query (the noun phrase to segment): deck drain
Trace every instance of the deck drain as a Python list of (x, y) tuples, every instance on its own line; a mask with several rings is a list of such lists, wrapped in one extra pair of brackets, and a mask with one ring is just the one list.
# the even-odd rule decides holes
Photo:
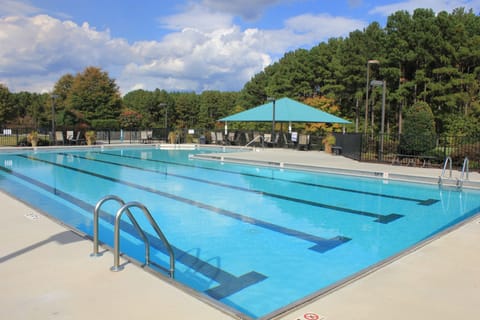
[(304, 315), (300, 317), (296, 317), (295, 320), (323, 320), (326, 318), (323, 316), (319, 315), (316, 313), (310, 312), (306, 312), (308, 313), (302, 314)]
[(27, 218), (31, 220), (37, 220), (39, 219), (39, 215), (38, 215), (34, 213), (26, 213), (28, 214), (23, 215)]

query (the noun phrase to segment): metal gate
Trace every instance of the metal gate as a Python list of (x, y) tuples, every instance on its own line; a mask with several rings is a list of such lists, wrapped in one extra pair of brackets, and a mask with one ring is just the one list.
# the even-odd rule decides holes
[(362, 152), (362, 133), (334, 133), (336, 140), (336, 146), (342, 147), (342, 155), (349, 158), (360, 161)]

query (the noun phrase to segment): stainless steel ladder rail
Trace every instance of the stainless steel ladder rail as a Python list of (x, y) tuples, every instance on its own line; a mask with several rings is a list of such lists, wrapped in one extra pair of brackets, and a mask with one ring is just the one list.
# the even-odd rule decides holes
[(461, 174), (460, 179), (457, 180), (457, 186), (458, 188), (462, 188), (463, 184), (464, 181), (469, 179), (469, 162), (468, 157), (465, 157), (464, 160)]
[(446, 157), (442, 171), (442, 172), (439, 178), (438, 183), (441, 186), (443, 184), (443, 180), (445, 177), (445, 173), (448, 163), (449, 165), (449, 179), (453, 178), (452, 177), (452, 159), (449, 155), (448, 157)]
[[(174, 278), (175, 264), (174, 253), (172, 248), (165, 236), (151, 215), (149, 211), (143, 204), (139, 202), (134, 201), (125, 204), (118, 210), (115, 216), (114, 231), (114, 266), (110, 267), (112, 271), (119, 271), (123, 269), (123, 266), (120, 266), (120, 223), (121, 217), (125, 211), (132, 221), (132, 222), (140, 232), (145, 236), (146, 252), (145, 261), (146, 259), (146, 265), (150, 264), (150, 257), (149, 252), (149, 245), (148, 238), (146, 237), (133, 216), (129, 211), (129, 208), (134, 207), (141, 209), (144, 214), (157, 234), (157, 236), (161, 239), (167, 250), (169, 254), (170, 262), (170, 266), (168, 271), (171, 278)], [(156, 265), (161, 268), (163, 267)]]
[(103, 255), (99, 253), (99, 216), (100, 210), (102, 205), (107, 202), (113, 200), (119, 203), (122, 207), (125, 203), (121, 198), (115, 195), (107, 195), (98, 201), (94, 209), (93, 222), (93, 253), (90, 255), (93, 257), (97, 257)]
[[(99, 252), (99, 215), (101, 206), (108, 201), (113, 200), (117, 202), (122, 206), (126, 203), (119, 197), (115, 195), (107, 195), (98, 201), (94, 209), (93, 228), (93, 253), (90, 255), (93, 257), (102, 256)], [(148, 244), (148, 239), (143, 231), (134, 218), (130, 211), (128, 211), (127, 214), (132, 223), (139, 233), (143, 240), (145, 244)], [(146, 246), (145, 254), (149, 256), (149, 247)]]
[[(102, 255), (98, 251), (99, 245), (99, 229), (98, 225), (99, 221), (99, 214), (101, 206), (108, 201), (113, 200), (121, 204), (121, 208), (117, 212), (115, 217), (114, 232), (114, 266), (110, 269), (113, 271), (119, 271), (124, 268), (119, 264), (120, 248), (120, 241), (119, 237), (120, 231), (120, 221), (121, 215), (125, 212), (129, 218), (133, 225), (140, 235), (145, 245), (145, 264), (150, 265), (150, 244), (147, 236), (138, 223), (129, 209), (131, 207), (138, 207), (142, 210), (157, 234), (168, 250), (170, 258), (170, 269), (166, 270), (173, 279), (174, 275), (174, 256), (172, 248), (164, 235), (152, 217), (149, 211), (143, 204), (136, 202), (125, 203), (121, 198), (115, 195), (107, 195), (98, 201), (94, 209), (93, 228), (93, 253), (90, 255), (94, 257)], [(154, 264), (161, 268), (161, 266)]]

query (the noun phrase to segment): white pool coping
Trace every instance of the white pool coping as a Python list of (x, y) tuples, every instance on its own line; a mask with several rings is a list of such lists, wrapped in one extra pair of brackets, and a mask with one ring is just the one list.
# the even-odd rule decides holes
[[(0, 193), (1, 223), (0, 242), (0, 319), (83, 319), (87, 318), (98, 319), (240, 319), (241, 316), (219, 310), (206, 301), (199, 299), (132, 264), (128, 264), (122, 272), (114, 273), (109, 270), (113, 262), (113, 256), (108, 251), (100, 258), (91, 258), (92, 242), (76, 234), (4, 193)], [(318, 298), (312, 298), (305, 304), (275, 317), (275, 319), (293, 320), (310, 318), (333, 319), (477, 319), (480, 297), (480, 220), (477, 216), (466, 223), (379, 268), (372, 269), (369, 273)], [(259, 161), (286, 162), (301, 165), (318, 166), (349, 170), (371, 170), (426, 177), (436, 177), (438, 169), (417, 168), (361, 163), (342, 157), (328, 155), (321, 152), (310, 152), (290, 150), (265, 150), (237, 155)], [(470, 181), (480, 181), (478, 172), (470, 173)]]

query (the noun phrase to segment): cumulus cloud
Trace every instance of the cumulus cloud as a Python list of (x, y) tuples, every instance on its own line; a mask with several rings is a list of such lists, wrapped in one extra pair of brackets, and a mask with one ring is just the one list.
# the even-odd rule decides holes
[(13, 79), (21, 77), (44, 76), (60, 76), (65, 73), (77, 73), (87, 66), (94, 65), (109, 67), (116, 64), (122, 64), (133, 57), (128, 43), (121, 39), (112, 39), (108, 31), (97, 31), (85, 23), (80, 26), (70, 21), (61, 21), (46, 15), (38, 15), (33, 17), (17, 16), (11, 16), (4, 18), (0, 18), (0, 40), (2, 44), (0, 48), (0, 77), (11, 80), (3, 80), (8, 83)]
[(143, 57), (150, 56), (144, 59), (142, 63), (129, 63), (123, 72), (122, 79), (145, 77), (169, 84), (174, 83), (178, 85), (180, 79), (184, 79), (187, 84), (193, 87), (188, 88), (199, 91), (209, 89), (225, 90), (234, 88), (236, 89), (256, 73), (272, 62), (270, 58), (263, 50), (254, 49), (256, 40), (252, 38), (252, 30), (241, 31), (237, 26), (226, 29), (220, 29), (208, 33), (193, 29), (186, 29), (169, 35), (161, 42), (138, 42), (133, 45), (134, 52), (143, 53)]
[(474, 9), (477, 13), (480, 9), (480, 0), (407, 0), (394, 3), (388, 5), (378, 6), (368, 12), (371, 14), (380, 14), (384, 16), (388, 16), (393, 13), (397, 11), (403, 10), (407, 11), (412, 12), (417, 8), (431, 8), (435, 12), (446, 11), (451, 12), (453, 9), (461, 7), (470, 8)]
[(228, 14), (220, 13), (214, 11), (207, 7), (196, 4), (190, 4), (187, 9), (180, 13), (173, 15), (161, 18), (160, 22), (164, 28), (172, 30), (180, 30), (188, 28), (198, 29), (203, 31), (210, 32), (220, 28), (228, 27), (232, 24), (233, 16)]
[[(285, 21), (282, 28), (273, 30), (243, 29), (234, 23), (233, 15), (216, 11), (220, 5), (218, 1), (210, 0), (210, 8), (193, 4), (181, 13), (162, 18), (161, 23), (171, 31), (160, 40), (129, 43), (122, 38), (113, 38), (108, 30), (97, 30), (87, 23), (77, 24), (69, 20), (61, 20), (47, 15), (21, 16), (8, 16), (0, 19), (0, 81), (12, 90), (49, 91), (63, 74), (81, 72), (86, 66), (97, 66), (108, 72), (116, 81), (123, 93), (140, 88), (151, 90), (158, 88), (169, 90), (238, 90), (254, 75), (288, 51), (300, 47), (310, 47), (331, 37), (343, 36), (352, 30), (365, 26), (365, 22), (326, 15), (301, 15)], [(259, 3), (266, 6), (274, 1), (265, 0)]]
[(4, 16), (21, 15), (25, 14), (29, 15), (39, 13), (40, 9), (32, 5), (27, 2), (23, 2), (16, 0), (2, 0), (2, 2), (0, 6), (0, 16)]
[(247, 20), (254, 20), (260, 17), (261, 15), (267, 7), (279, 2), (282, 2), (282, 0), (232, 0), (228, 1), (222, 0), (203, 0), (203, 5), (214, 10), (224, 12), (233, 15), (243, 16), (242, 17)]

